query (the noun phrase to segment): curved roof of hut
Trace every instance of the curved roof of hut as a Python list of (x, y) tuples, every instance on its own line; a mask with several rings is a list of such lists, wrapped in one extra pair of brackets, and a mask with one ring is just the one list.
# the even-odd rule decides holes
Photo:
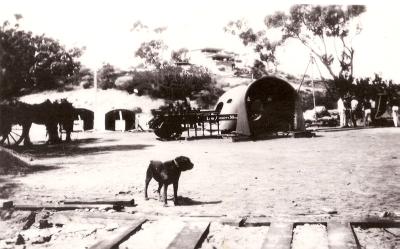
[(221, 102), (225, 103), (229, 100), (227, 99), (231, 99), (235, 100), (240, 98), (244, 98), (244, 96), (248, 87), (248, 85), (240, 85), (233, 88), (232, 88), (223, 94), (219, 99), (218, 103)]
[(287, 80), (283, 78), (275, 76), (265, 76), (261, 78), (256, 80), (250, 84), (249, 83), (249, 88), (251, 85), (258, 84), (260, 82), (268, 80), (272, 80), (279, 81), (283, 83), (285, 83), (289, 86), (294, 90), (296, 91), (295, 87)]

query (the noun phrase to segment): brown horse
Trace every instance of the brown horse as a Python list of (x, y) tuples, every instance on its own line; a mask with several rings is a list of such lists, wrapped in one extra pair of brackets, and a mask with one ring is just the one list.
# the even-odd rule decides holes
[(14, 124), (19, 124), (24, 128), (21, 136), (24, 140), (24, 145), (30, 145), (31, 143), (29, 133), (32, 123), (41, 124), (45, 125), (49, 136), (48, 143), (57, 143), (61, 142), (61, 138), (59, 134), (58, 126), (66, 131), (66, 141), (70, 141), (71, 139), (70, 135), (73, 129), (73, 123), (75, 111), (74, 106), (65, 99), (53, 102), (53, 103), (47, 100), (42, 103), (32, 105), (20, 102), (15, 102), (1, 109), (2, 121), (0, 125), (0, 130), (3, 137), (11, 131), (11, 126)]
[(60, 100), (53, 103), (56, 115), (56, 120), (60, 128), (60, 131), (65, 129), (66, 133), (66, 141), (69, 142), (71, 141), (71, 137), (70, 135), (73, 130), (73, 123), (75, 115), (75, 109), (72, 104), (65, 99)]

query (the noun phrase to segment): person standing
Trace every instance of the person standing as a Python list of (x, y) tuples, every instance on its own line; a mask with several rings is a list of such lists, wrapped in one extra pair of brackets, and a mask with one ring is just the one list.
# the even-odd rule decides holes
[(345, 112), (345, 124), (344, 128), (345, 127), (349, 126), (351, 117), (351, 99), (349, 94), (348, 94), (344, 97), (343, 101)]
[(364, 120), (363, 124), (364, 122), (364, 127), (368, 127), (369, 126), (369, 122), (371, 118), (371, 102), (366, 98), (364, 98), (363, 105), (364, 117), (363, 122)]
[(344, 103), (342, 99), (343, 98), (339, 98), (339, 100), (337, 102), (337, 107), (339, 115), (340, 125), (340, 127), (344, 127), (347, 126), (346, 119), (346, 115)]
[(399, 108), (399, 104), (397, 98), (395, 98), (393, 99), (392, 108), (392, 116), (394, 124), (394, 127), (398, 127), (399, 118), (398, 116)]
[(350, 113), (352, 123), (353, 125), (353, 127), (357, 127), (357, 119), (356, 114), (358, 106), (359, 103), (357, 99), (353, 96), (351, 100), (351, 115)]
[(371, 98), (369, 101), (371, 106), (371, 123), (374, 124), (376, 112), (376, 104), (375, 100)]

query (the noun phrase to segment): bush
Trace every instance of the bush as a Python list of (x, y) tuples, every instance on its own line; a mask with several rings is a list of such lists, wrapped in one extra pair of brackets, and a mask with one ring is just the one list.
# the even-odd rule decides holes
[(88, 81), (83, 81), (81, 84), (81, 85), (84, 89), (88, 89), (94, 85), (90, 82)]
[[(331, 109), (335, 109), (337, 106), (337, 100), (334, 99), (327, 95), (327, 93), (325, 92), (316, 91), (315, 94), (315, 101), (317, 106), (325, 106), (327, 110)], [(311, 91), (301, 91), (300, 93), (303, 111), (307, 110), (311, 110), (314, 108), (313, 95)]]
[[(366, 78), (359, 78), (353, 81), (350, 79), (340, 78), (326, 82), (329, 92), (315, 92), (316, 101), (316, 105), (322, 105), (329, 109), (333, 109), (337, 107), (337, 101), (339, 97), (343, 97), (348, 94), (357, 98), (359, 102), (365, 99), (378, 99), (378, 94), (388, 95), (387, 96), (389, 102), (397, 101), (400, 96), (400, 85), (395, 83), (391, 80), (384, 80), (376, 74), (374, 79)], [(306, 110), (313, 109), (313, 97), (311, 91), (301, 91), (300, 96), (301, 94), (303, 109)]]
[(132, 80), (124, 83), (124, 89), (131, 93), (135, 92), (139, 95), (148, 95), (154, 98), (161, 98), (173, 101), (178, 100), (183, 100), (187, 98), (198, 101), (201, 107), (207, 108), (217, 102), (218, 98), (222, 93), (222, 90), (216, 86), (216, 82), (212, 78), (209, 72), (204, 67), (192, 66), (187, 69), (172, 65), (164, 65), (163, 67), (152, 71), (136, 71), (132, 72)]
[(0, 97), (9, 98), (17, 96), (27, 89), (31, 91), (38, 90), (57, 89), (61, 85), (68, 84), (70, 77), (79, 71), (80, 63), (76, 60), (81, 54), (81, 50), (76, 48), (68, 50), (58, 41), (44, 35), (38, 36), (20, 29), (17, 23), (12, 27), (7, 21), (0, 28), (0, 70), (2, 79), (0, 82)]
[(114, 88), (116, 87), (115, 84), (116, 79), (120, 76), (115, 67), (108, 63), (107, 64), (103, 64), (103, 66), (99, 69), (98, 74), (98, 88), (100, 88), (104, 90)]

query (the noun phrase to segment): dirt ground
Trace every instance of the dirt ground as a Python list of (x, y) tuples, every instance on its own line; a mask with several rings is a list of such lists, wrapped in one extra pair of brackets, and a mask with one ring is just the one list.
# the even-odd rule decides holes
[[(184, 140), (163, 142), (156, 139), (155, 135), (151, 133), (114, 132), (96, 133), (75, 133), (71, 144), (47, 145), (37, 143), (32, 148), (19, 147), (16, 151), (26, 157), (36, 169), (24, 175), (14, 175), (0, 176), (0, 198), (12, 200), (17, 203), (32, 204), (54, 204), (66, 199), (85, 200), (119, 199), (124, 200), (134, 199), (137, 205), (125, 211), (146, 216), (187, 217), (224, 217), (228, 218), (253, 217), (261, 217), (272, 220), (337, 220), (347, 219), (356, 220), (360, 217), (377, 216), (386, 211), (400, 213), (400, 153), (400, 128), (377, 128), (334, 132), (318, 132), (315, 138), (281, 138), (256, 141), (233, 142), (229, 139), (208, 139), (188, 141)], [(169, 199), (169, 207), (165, 207), (157, 200), (156, 183), (152, 180), (149, 190), (150, 200), (145, 201), (143, 191), (145, 173), (149, 160), (169, 160), (180, 155), (187, 155), (195, 165), (193, 170), (182, 173), (179, 187), (180, 205), (175, 207)], [(172, 185), (168, 193), (172, 196)]]

